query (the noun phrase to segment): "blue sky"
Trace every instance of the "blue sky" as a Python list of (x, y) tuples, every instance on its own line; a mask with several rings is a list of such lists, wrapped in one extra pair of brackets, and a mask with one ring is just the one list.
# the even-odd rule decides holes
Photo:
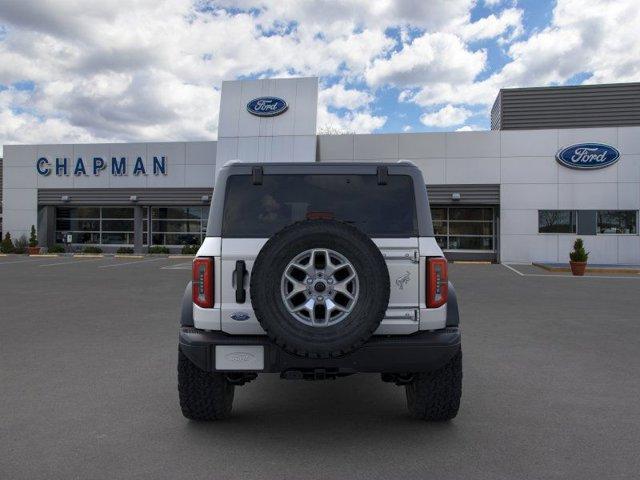
[(0, 4), (0, 143), (195, 140), (216, 138), (221, 81), (231, 79), (288, 76), (319, 76), (318, 131), (371, 133), (471, 130), (489, 129), (489, 110), (500, 88), (528, 86), (640, 81), (640, 42), (637, 32), (640, 16), (636, 0), (405, 0), (372, 2), (368, 0), (137, 0), (123, 8), (116, 2), (88, 2), (81, 0), (23, 0)]

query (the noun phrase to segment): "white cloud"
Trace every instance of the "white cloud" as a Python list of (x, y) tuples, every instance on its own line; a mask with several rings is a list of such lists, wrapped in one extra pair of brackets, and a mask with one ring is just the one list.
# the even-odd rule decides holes
[[(294, 0), (138, 0), (125, 3), (60, 0), (53, 2), (25, 0), (4, 3), (0, 11), (0, 84), (6, 88), (0, 91), (0, 143), (23, 142), (194, 140), (216, 138), (220, 82), (240, 77), (318, 75), (322, 85), (336, 84), (321, 91), (317, 124), (332, 123), (351, 131), (367, 132), (383, 128), (395, 105), (385, 102), (373, 110), (372, 105), (394, 86), (391, 95), (434, 112), (423, 115), (434, 127), (461, 118), (461, 111), (486, 112), (500, 88), (563, 83), (582, 73), (589, 75), (588, 82), (640, 81), (640, 44), (637, 33), (640, 17), (637, 1), (557, 0), (550, 24), (526, 36), (522, 28), (523, 9), (512, 1), (484, 0), (493, 13), (483, 18), (470, 20), (476, 0), (380, 0), (320, 0), (305, 2)], [(487, 51), (477, 47), (477, 41), (492, 42), (507, 56), (505, 66), (488, 73)], [(11, 85), (28, 80), (35, 86), (25, 91)], [(334, 109), (348, 109), (347, 115), (334, 113)]]
[(402, 129), (403, 132), (409, 132), (413, 130), (413, 127), (410, 125), (404, 125)]
[(393, 53), (388, 59), (382, 58), (376, 59), (364, 74), (368, 83), (374, 86), (385, 84), (390, 84), (403, 87), (409, 87), (427, 84), (433, 82), (471, 82), (484, 68), (486, 61), (486, 54), (484, 50), (470, 51), (459, 37), (451, 33), (436, 32), (431, 34), (427, 33), (413, 40), (411, 44), (406, 44), (401, 51)]
[(456, 129), (456, 132), (461, 132), (478, 131), (483, 130), (480, 126), (474, 125), (463, 125), (465, 126)]
[(511, 40), (522, 34), (524, 30), (522, 25), (523, 11), (517, 8), (509, 8), (504, 10), (498, 15), (492, 14), (487, 17), (482, 18), (475, 22), (466, 24), (458, 30), (459, 35), (466, 40), (478, 40), (494, 38), (507, 33), (507, 40)]
[(473, 80), (460, 82), (446, 81), (431, 83), (425, 82), (417, 92), (405, 95), (404, 100), (412, 101), (421, 106), (432, 106), (445, 103), (460, 105), (483, 105), (487, 107), (493, 103), (500, 88), (557, 84), (563, 84), (578, 74), (586, 73), (590, 76), (586, 83), (626, 82), (640, 80), (640, 43), (637, 39), (637, 26), (640, 22), (640, 11), (635, 0), (623, 0), (602, 2), (575, 0), (558, 0), (553, 12), (553, 18), (550, 25), (527, 38), (510, 45), (506, 52), (510, 59), (502, 68), (481, 81)]
[(373, 95), (365, 91), (354, 89), (348, 89), (342, 84), (335, 84), (330, 87), (323, 89), (319, 92), (319, 103), (337, 108), (344, 108), (354, 110), (364, 107), (371, 103), (374, 99)]
[(442, 127), (446, 127), (463, 124), (473, 113), (468, 109), (459, 107), (455, 107), (452, 105), (446, 105), (437, 111), (421, 115), (420, 120), (425, 126)]
[(369, 112), (348, 112), (343, 116), (339, 116), (335, 113), (328, 111), (324, 106), (319, 106), (318, 113), (318, 132), (326, 131), (346, 133), (371, 133), (378, 129), (383, 127), (387, 120), (387, 116), (380, 116), (374, 115)]

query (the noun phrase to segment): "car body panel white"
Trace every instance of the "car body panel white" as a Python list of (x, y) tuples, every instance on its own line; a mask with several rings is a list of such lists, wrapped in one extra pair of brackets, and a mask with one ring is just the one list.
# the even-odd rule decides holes
[[(374, 334), (381, 335), (400, 335), (414, 333), (418, 331), (442, 328), (446, 325), (446, 305), (436, 309), (426, 309), (426, 257), (444, 255), (433, 237), (412, 238), (378, 238), (372, 240), (380, 249), (387, 263), (390, 277), (390, 296), (389, 307), (381, 324)], [(252, 309), (249, 289), (251, 270), (258, 254), (268, 239), (207, 237), (198, 252), (198, 256), (214, 257), (215, 273), (215, 308), (203, 309), (194, 305), (194, 327), (210, 330), (221, 330), (229, 334), (252, 335), (265, 335)], [(247, 292), (247, 300), (243, 303), (237, 303), (235, 297), (234, 271), (237, 260), (244, 260), (247, 271), (244, 286)]]

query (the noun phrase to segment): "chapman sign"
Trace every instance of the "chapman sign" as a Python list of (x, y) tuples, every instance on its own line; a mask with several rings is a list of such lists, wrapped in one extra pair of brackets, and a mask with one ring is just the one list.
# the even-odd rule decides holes
[(165, 155), (158, 157), (154, 156), (151, 162), (146, 163), (141, 157), (137, 157), (135, 160), (124, 157), (112, 157), (109, 162), (101, 157), (94, 157), (85, 159), (80, 156), (74, 161), (65, 157), (52, 159), (45, 157), (38, 158), (36, 162), (36, 168), (39, 175), (48, 176), (53, 172), (57, 176), (66, 176), (70, 175), (79, 176), (98, 176), (103, 172), (109, 173), (113, 176), (125, 176), (131, 173), (135, 176), (152, 174), (155, 175), (167, 175), (167, 164)]
[(260, 97), (250, 101), (247, 105), (247, 111), (253, 115), (264, 117), (268, 117), (280, 115), (287, 110), (288, 106), (285, 100), (277, 97)]
[(594, 143), (584, 143), (570, 146), (564, 148), (557, 153), (556, 158), (559, 163), (569, 168), (589, 170), (605, 168), (617, 162), (620, 156), (619, 151), (615, 148), (606, 144)]

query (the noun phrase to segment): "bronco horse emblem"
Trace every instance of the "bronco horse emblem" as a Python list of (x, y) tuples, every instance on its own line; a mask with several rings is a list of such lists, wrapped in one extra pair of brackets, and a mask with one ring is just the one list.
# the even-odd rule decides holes
[(400, 290), (403, 290), (404, 286), (411, 280), (410, 274), (411, 275), (409, 271), (408, 270), (405, 274), (395, 280), (396, 285), (397, 285)]

